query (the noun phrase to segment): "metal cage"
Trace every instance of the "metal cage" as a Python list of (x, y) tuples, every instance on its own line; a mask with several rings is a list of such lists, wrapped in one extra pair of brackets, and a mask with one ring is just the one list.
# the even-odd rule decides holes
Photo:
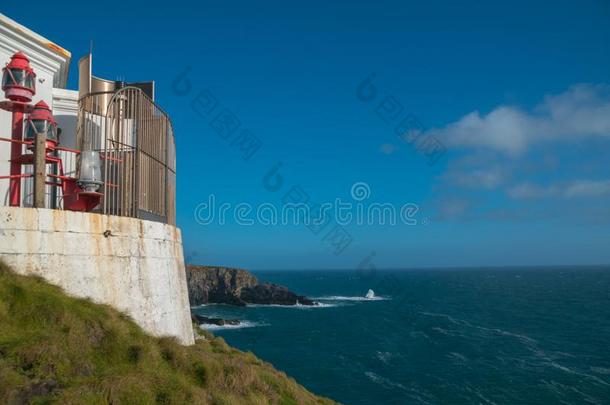
[(176, 170), (175, 144), (172, 126), (168, 115), (153, 102), (139, 87), (125, 87), (113, 92), (99, 92), (85, 95), (79, 101), (77, 140), (80, 149), (98, 151), (102, 160), (103, 192), (102, 202), (97, 210), (105, 214), (134, 217), (162, 222), (175, 225), (175, 210)]

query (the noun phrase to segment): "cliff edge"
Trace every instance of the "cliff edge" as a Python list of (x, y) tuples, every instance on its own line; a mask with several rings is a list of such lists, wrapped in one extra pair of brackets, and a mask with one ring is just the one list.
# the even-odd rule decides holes
[(246, 270), (223, 267), (209, 266), (187, 265), (186, 272), (190, 305), (195, 306), (210, 303), (218, 303), (241, 306), (249, 304), (278, 305), (317, 305), (314, 301), (306, 297), (292, 292), (283, 286), (268, 283), (260, 284), (257, 278)]
[(333, 404), (333, 401), (316, 396), (287, 376), (253, 355), (231, 348), (222, 339), (205, 332), (192, 346), (182, 346), (171, 338), (157, 338), (146, 333), (127, 316), (107, 306), (68, 296), (59, 288), (46, 283), (40, 278), (17, 275), (0, 261), (0, 404), (7, 404), (218, 404)]

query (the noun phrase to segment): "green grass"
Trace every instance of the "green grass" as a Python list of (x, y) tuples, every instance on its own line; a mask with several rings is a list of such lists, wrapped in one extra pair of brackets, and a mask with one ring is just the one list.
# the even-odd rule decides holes
[(155, 338), (145, 333), (127, 316), (109, 307), (69, 296), (38, 278), (18, 276), (0, 262), (0, 404), (51, 404), (282, 404), (331, 404), (335, 402), (314, 395), (281, 372), (249, 353), (245, 353), (230, 347), (223, 340), (208, 333), (201, 332), (205, 339), (199, 339), (194, 346), (184, 347), (171, 338)]

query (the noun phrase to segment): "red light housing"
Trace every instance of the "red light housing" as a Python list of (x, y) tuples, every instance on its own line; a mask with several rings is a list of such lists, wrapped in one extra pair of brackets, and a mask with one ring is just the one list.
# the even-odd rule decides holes
[(26, 102), (30, 102), (34, 94), (36, 93), (35, 82), (36, 75), (30, 65), (29, 60), (25, 54), (21, 52), (16, 52), (11, 58), (10, 62), (3, 68), (2, 83), (2, 89), (5, 93), (6, 98), (12, 101)]
[(29, 115), (26, 122), (25, 139), (32, 141), (35, 139), (37, 133), (43, 133), (48, 141), (57, 144), (57, 124), (55, 121), (50, 108), (44, 101), (39, 101), (34, 107), (33, 111)]

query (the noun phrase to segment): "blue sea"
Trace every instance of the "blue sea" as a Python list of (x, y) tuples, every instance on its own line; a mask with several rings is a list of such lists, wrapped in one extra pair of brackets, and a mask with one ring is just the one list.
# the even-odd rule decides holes
[[(509, 268), (379, 271), (364, 273), (353, 271), (280, 271), (255, 272), (259, 280), (281, 284), (298, 293), (313, 297), (323, 304), (319, 307), (250, 306), (243, 309), (216, 304), (194, 308), (200, 314), (243, 320), (239, 327), (217, 328), (211, 331), (237, 348), (253, 352), (316, 393), (349, 404), (610, 404), (610, 267), (551, 267), (545, 268)], [(370, 288), (378, 298), (373, 300), (362, 299)]]

